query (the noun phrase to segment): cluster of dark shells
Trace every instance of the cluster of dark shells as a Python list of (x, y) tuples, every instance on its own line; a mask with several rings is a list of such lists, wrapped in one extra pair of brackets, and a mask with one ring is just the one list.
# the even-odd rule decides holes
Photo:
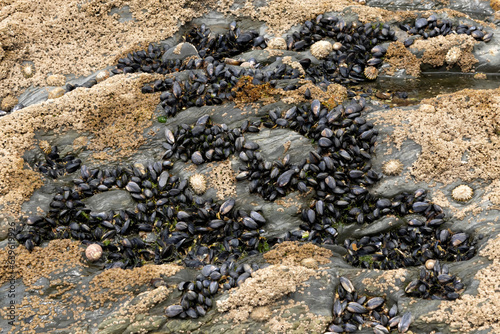
[(190, 318), (195, 319), (200, 316), (204, 316), (209, 309), (213, 306), (213, 298), (220, 289), (227, 290), (240, 285), (256, 271), (260, 269), (257, 264), (246, 264), (238, 265), (233, 261), (225, 261), (221, 266), (211, 265), (206, 265), (201, 270), (195, 281), (184, 281), (179, 283), (177, 287), (182, 293), (180, 304), (171, 305), (166, 308), (165, 313), (169, 317)]
[[(47, 216), (34, 216), (27, 219), (28, 228), (17, 234), (18, 241), (25, 244), (29, 249), (45, 240), (60, 238), (69, 238), (80, 240), (85, 244), (98, 243), (103, 249), (108, 267), (135, 267), (147, 262), (162, 263), (182, 259), (187, 266), (195, 267), (214, 262), (221, 263), (229, 259), (235, 260), (243, 254), (252, 255), (265, 248), (265, 240), (260, 237), (259, 230), (266, 222), (264, 217), (256, 211), (233, 210), (236, 201), (230, 199), (220, 205), (196, 196), (188, 186), (188, 182), (170, 174), (168, 170), (172, 165), (171, 161), (155, 162), (146, 168), (128, 167), (119, 167), (109, 170), (89, 169), (83, 165), (81, 169), (81, 178), (73, 180), (74, 186), (61, 188), (52, 200)], [(137, 202), (135, 210), (121, 210), (105, 212), (92, 212), (82, 200), (101, 192), (114, 188), (126, 189)], [(138, 236), (152, 231), (152, 238), (144, 240)]]
[(379, 44), (396, 40), (395, 32), (388, 24), (370, 23), (364, 24), (358, 21), (346, 23), (341, 17), (318, 15), (315, 20), (305, 22), (299, 30), (286, 38), (288, 50), (301, 51), (318, 41), (326, 39), (342, 44), (337, 50), (333, 50), (319, 65), (312, 65), (310, 59), (306, 58), (300, 61), (306, 72), (305, 79), (309, 80), (316, 84), (328, 84), (332, 82), (343, 84), (354, 84), (367, 80), (363, 73), (367, 66), (377, 67), (382, 63), (382, 59), (386, 52), (386, 48)]
[(172, 158), (179, 159), (185, 162), (191, 160), (194, 164), (199, 165), (205, 162), (220, 161), (227, 159), (237, 151), (241, 151), (242, 148), (237, 145), (242, 141), (243, 133), (247, 131), (252, 131), (254, 127), (258, 131), (257, 127), (253, 124), (250, 128), (245, 124), (240, 128), (236, 128), (231, 130), (224, 124), (219, 125), (213, 124), (208, 116), (204, 116), (199, 119), (194, 126), (190, 126), (183, 124), (177, 127), (173, 132), (167, 128), (165, 131), (166, 142), (162, 144), (166, 150), (163, 156), (164, 160)]
[[(463, 24), (455, 25), (449, 20), (445, 19), (441, 20), (436, 17), (436, 15), (431, 15), (427, 18), (419, 18), (407, 23), (402, 23), (398, 26), (410, 35), (418, 35), (425, 39), (440, 36), (440, 35), (445, 36), (451, 34), (466, 34), (471, 36), (475, 39), (479, 41), (489, 42), (493, 38), (493, 33), (485, 31), (483, 27), (479, 25), (471, 25)], [(404, 45), (408, 47), (414, 43), (414, 39), (410, 38), (404, 41)]]
[(80, 169), (81, 164), (81, 160), (74, 156), (70, 154), (61, 157), (56, 146), (52, 146), (50, 152), (45, 152), (45, 161), (40, 161), (35, 163), (35, 167), (43, 174), (55, 179), (66, 174), (75, 172)]
[(426, 299), (441, 300), (454, 300), (460, 297), (461, 292), (465, 289), (465, 285), (461, 281), (456, 275), (450, 275), (449, 269), (446, 264), (441, 265), (439, 260), (427, 262), (427, 267), (432, 267), (431, 269), (421, 268), (420, 275), (418, 279), (413, 280), (406, 286), (405, 291), (408, 296)]
[(379, 334), (389, 333), (392, 329), (397, 329), (399, 333), (403, 333), (407, 332), (412, 321), (412, 317), (410, 311), (398, 317), (398, 311), (397, 304), (394, 304), (389, 310), (386, 304), (386, 300), (382, 297), (369, 297), (360, 295), (355, 291), (354, 287), (349, 279), (341, 276), (339, 285), (336, 292), (333, 308), (333, 323), (329, 325), (328, 330), (325, 334), (336, 333), (352, 333), (357, 331), (364, 327), (369, 327), (373, 328), (374, 333)]
[(222, 33), (213, 33), (210, 28), (203, 24), (199, 27), (193, 27), (184, 37), (186, 41), (194, 45), (198, 51), (199, 56), (203, 58), (211, 56), (216, 60), (220, 61), (224, 58), (229, 58), (254, 48), (258, 47), (262, 49), (266, 48), (267, 44), (263, 36), (259, 36), (259, 34), (256, 30), (243, 31), (237, 26), (237, 22), (234, 21), (229, 24), (229, 31)]
[(423, 264), (428, 260), (455, 261), (465, 261), (471, 259), (474, 255), (476, 250), (475, 243), (468, 234), (461, 232), (454, 233), (447, 229), (438, 228), (445, 223), (444, 214), (440, 207), (425, 198), (425, 190), (418, 190), (413, 194), (399, 194), (391, 201), (387, 199), (379, 199), (376, 203), (377, 208), (385, 210), (386, 214), (402, 214), (399, 207), (407, 202), (409, 213), (419, 214), (418, 218), (409, 219), (407, 225), (372, 236), (365, 236), (357, 240), (345, 239), (344, 245), (348, 251), (345, 259), (353, 265), (364, 268), (385, 269), (392, 269), (404, 267), (417, 266)]

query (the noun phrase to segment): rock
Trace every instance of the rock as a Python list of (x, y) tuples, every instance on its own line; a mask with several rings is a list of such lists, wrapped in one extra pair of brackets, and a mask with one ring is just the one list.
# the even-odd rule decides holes
[(65, 76), (60, 74), (55, 74), (57, 75), (51, 75), (47, 77), (47, 85), (52, 86), (62, 86), (64, 85), (66, 81), (66, 77)]
[(10, 95), (7, 95), (7, 96), (3, 98), (0, 105), (0, 109), (3, 110), (10, 111), (14, 106), (18, 104), (18, 99)]
[(66, 91), (61, 87), (57, 87), (55, 88), (49, 92), (48, 97), (48, 99), (56, 99), (64, 95)]
[(122, 333), (126, 334), (130, 334), (143, 332), (147, 332), (158, 329), (159, 328), (166, 322), (166, 318), (162, 316), (149, 316), (145, 319), (140, 321), (137, 321), (129, 325)]
[(185, 42), (184, 43), (180, 43), (174, 47), (168, 49), (162, 57), (162, 61), (166, 61), (168, 59), (180, 59), (182, 60), (188, 57), (190, 57), (194, 56), (199, 58), (199, 55), (196, 49), (192, 44)]
[(99, 212), (107, 211), (112, 210), (118, 210), (126, 208), (131, 208), (131, 209), (135, 207), (135, 203), (128, 191), (124, 190), (117, 189), (115, 190), (110, 190), (106, 192), (99, 193), (84, 200), (84, 202), (92, 211)]
[(99, 324), (99, 333), (106, 334), (120, 334), (124, 332), (130, 324), (130, 321), (131, 323), (130, 317), (119, 316), (115, 316), (117, 317), (111, 317), (105, 320)]

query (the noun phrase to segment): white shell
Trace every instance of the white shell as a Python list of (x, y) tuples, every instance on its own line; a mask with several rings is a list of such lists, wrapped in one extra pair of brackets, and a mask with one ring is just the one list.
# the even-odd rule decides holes
[(310, 50), (312, 55), (317, 59), (321, 59), (327, 56), (333, 49), (333, 47), (331, 43), (327, 41), (318, 41), (312, 45)]
[(470, 186), (466, 185), (460, 185), (453, 189), (451, 194), (452, 198), (456, 201), (463, 202), (467, 201), (471, 199), (473, 195), (473, 190)]
[(393, 176), (398, 175), (402, 172), (403, 166), (403, 165), (400, 160), (394, 159), (392, 159), (388, 161), (382, 166), (382, 171), (385, 175), (389, 175)]
[(207, 187), (207, 182), (205, 176), (201, 174), (193, 174), (189, 179), (189, 183), (194, 192), (198, 195), (202, 194), (206, 191)]
[(461, 49), (455, 46), (455, 47), (450, 48), (447, 53), (445, 59), (447, 63), (451, 65), (456, 63), (459, 60), (462, 53)]
[(100, 259), (102, 255), (103, 251), (100, 245), (96, 244), (92, 244), (88, 246), (85, 252), (85, 254), (88, 260), (91, 261), (96, 261)]

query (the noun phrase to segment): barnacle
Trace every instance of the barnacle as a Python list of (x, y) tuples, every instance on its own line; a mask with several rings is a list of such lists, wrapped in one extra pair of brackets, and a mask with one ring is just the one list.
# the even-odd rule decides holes
[(189, 183), (194, 192), (198, 195), (202, 194), (206, 191), (207, 187), (207, 181), (204, 175), (200, 174), (193, 174), (189, 179)]
[(22, 75), (26, 78), (29, 78), (33, 76), (35, 72), (35, 68), (33, 63), (28, 61), (26, 61), (22, 63), (21, 68)]
[(364, 73), (365, 77), (370, 80), (374, 80), (377, 78), (378, 74), (378, 70), (376, 67), (372, 66), (369, 66), (365, 68)]
[(462, 53), (461, 49), (455, 46), (455, 47), (450, 48), (447, 53), (445, 59), (448, 64), (452, 65), (456, 63), (459, 60)]
[(270, 40), (269, 41), (267, 44), (268, 48), (271, 49), (275, 49), (286, 50), (287, 48), (286, 42), (283, 38), (279, 37), (275, 37)]
[(471, 199), (473, 195), (473, 190), (470, 186), (466, 185), (460, 185), (453, 189), (451, 194), (452, 198), (456, 201), (463, 202), (467, 201)]
[(403, 165), (400, 160), (394, 159), (392, 159), (388, 161), (382, 166), (382, 172), (387, 175), (394, 176), (394, 175), (398, 175), (402, 172), (403, 166)]
[(318, 41), (312, 45), (310, 50), (312, 55), (318, 59), (321, 59), (327, 56), (333, 49), (333, 47), (331, 43), (327, 41)]

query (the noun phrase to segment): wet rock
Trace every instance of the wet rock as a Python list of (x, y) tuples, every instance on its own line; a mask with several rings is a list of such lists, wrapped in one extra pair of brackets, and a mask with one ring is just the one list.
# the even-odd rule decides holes
[(84, 200), (83, 202), (93, 211), (97, 212), (101, 212), (111, 210), (118, 210), (126, 208), (135, 208), (135, 203), (129, 193), (125, 190), (110, 190), (110, 191), (99, 193)]
[(119, 316), (115, 316), (117, 317), (111, 317), (103, 321), (99, 326), (99, 333), (108, 334), (116, 334), (123, 333), (131, 323), (130, 317)]
[(184, 42), (177, 45), (168, 49), (165, 53), (162, 58), (162, 61), (166, 61), (168, 59), (180, 59), (182, 60), (188, 57), (193, 57), (191, 56), (199, 57), (198, 53), (196, 49), (192, 44)]
[(165, 317), (161, 316), (148, 316), (143, 319), (144, 320), (137, 321), (129, 325), (123, 332), (125, 334), (130, 334), (142, 332), (148, 332), (160, 328), (166, 321)]

